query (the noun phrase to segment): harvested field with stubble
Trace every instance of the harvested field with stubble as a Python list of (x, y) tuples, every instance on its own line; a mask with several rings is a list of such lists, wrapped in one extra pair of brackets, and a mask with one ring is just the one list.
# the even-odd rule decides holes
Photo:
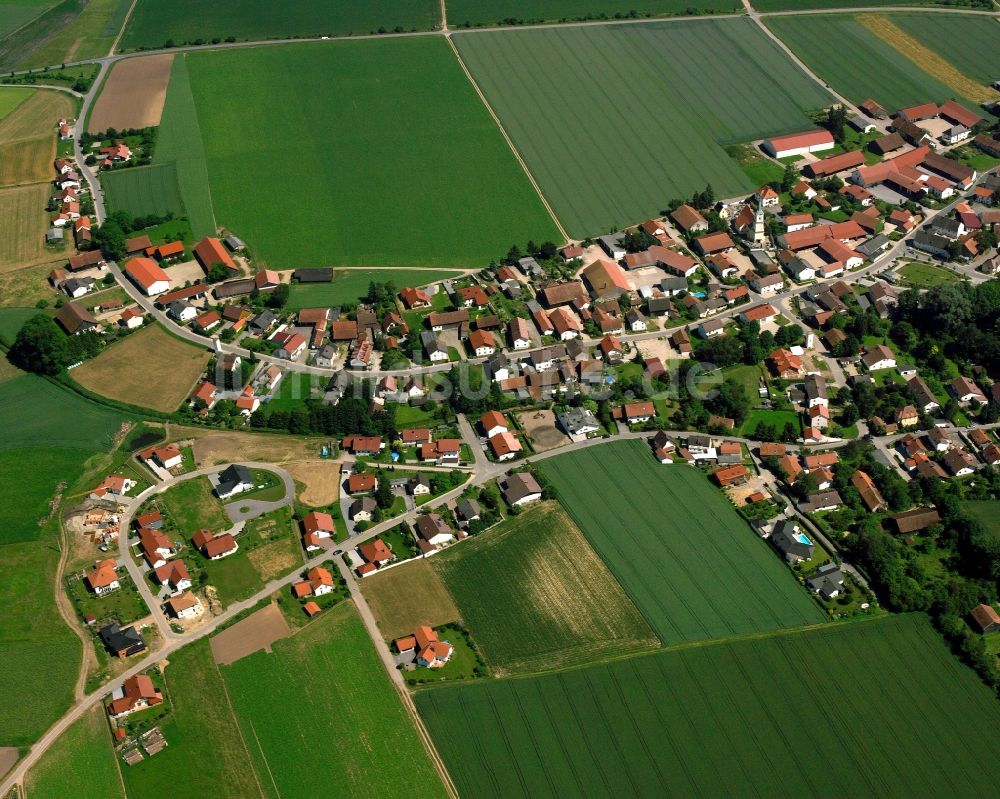
[(0, 237), (0, 273), (11, 272), (41, 262), (50, 261), (52, 256), (45, 246), (44, 239), (48, 224), (48, 216), (45, 210), (50, 191), (50, 184), (40, 183), (21, 187), (0, 189), (0, 225), (5, 231)]
[[(52, 162), (54, 158), (56, 145), (54, 136), (46, 135), (41, 137), (0, 144), (0, 186), (4, 187), (38, 183), (46, 181), (52, 176)], [(43, 217), (47, 216), (43, 205), (40, 210)]]
[(414, 698), (461, 795), (480, 799), (530, 797), (882, 797), (980, 797), (996, 795), (996, 771), (981, 764), (993, 762), (1000, 711), (995, 695), (950, 653), (922, 614), (842, 624), (756, 639), (715, 643), (527, 679), (493, 680), (419, 691)]
[(658, 640), (635, 606), (558, 502), (548, 502), (534, 506), (495, 529), (455, 546), (435, 557), (433, 567), (440, 574), (493, 672), (498, 675), (547, 670), (659, 645)]
[(304, 504), (311, 507), (322, 507), (337, 501), (340, 491), (340, 462), (325, 460), (313, 460), (287, 464), (285, 467), (295, 480), (304, 486), (297, 498)]
[(76, 101), (69, 95), (60, 91), (36, 89), (30, 98), (21, 104), (0, 122), (0, 142), (9, 142), (44, 136), (50, 137), (54, 143), (56, 132), (56, 123), (61, 118), (71, 118), (75, 115)]
[(1000, 19), (987, 20), (978, 15), (960, 13), (948, 14), (938, 13), (900, 12), (891, 14), (890, 19), (895, 25), (941, 56), (970, 78), (987, 86), (1000, 77)]
[(168, 413), (174, 411), (190, 393), (196, 380), (211, 357), (208, 351), (177, 338), (158, 325), (149, 325), (107, 348), (101, 354), (73, 370), (71, 374), (74, 380), (91, 391), (127, 403)]
[(92, 132), (100, 132), (110, 129), (141, 128), (159, 125), (174, 58), (172, 53), (125, 59), (115, 64), (90, 114), (88, 130)]
[[(263, 433), (248, 433), (208, 430), (170, 425), (169, 440), (194, 439), (193, 454), (198, 468), (225, 464), (247, 460), (266, 462), (283, 465), (289, 462), (317, 458), (326, 439), (317, 438), (312, 439)], [(294, 466), (288, 470), (295, 476)]]
[(654, 460), (645, 441), (631, 440), (608, 443), (542, 460), (538, 465), (557, 491), (560, 500), (666, 645), (821, 623), (827, 618), (778, 555), (750, 529), (723, 494), (700, 471), (684, 465), (661, 465)]
[(276, 604), (272, 603), (210, 638), (211, 653), (217, 664), (229, 665), (255, 652), (262, 650), (270, 653), (272, 644), (276, 641), (289, 636), (291, 632), (284, 615)]
[(412, 632), (416, 626), (425, 625), (436, 627), (453, 622), (461, 618), (460, 613), (438, 573), (427, 559), (417, 559), (405, 565), (394, 568), (360, 581), (361, 590), (373, 613), (383, 637), (387, 642)]
[(1000, 100), (1000, 93), (990, 87), (974, 80), (961, 72), (957, 67), (895, 24), (891, 18), (882, 15), (866, 13), (857, 15), (856, 20), (886, 43), (913, 62), (915, 66), (945, 84), (959, 94), (978, 103), (993, 102)]

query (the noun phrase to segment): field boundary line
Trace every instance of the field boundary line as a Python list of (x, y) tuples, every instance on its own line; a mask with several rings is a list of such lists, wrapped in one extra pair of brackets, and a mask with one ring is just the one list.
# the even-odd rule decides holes
[(513, 142), (498, 116), (492, 107), (461, 56), (450, 34), (446, 34), (446, 39), (454, 54), (461, 68), (483, 104), (493, 119), (507, 144), (529, 180), (550, 217), (563, 237), (564, 243), (574, 241), (569, 236), (542, 191), (540, 186)]
[[(232, 704), (228, 693), (228, 689), (218, 664), (215, 660), (213, 655), (211, 659), (212, 664), (217, 672), (230, 713), (238, 732), (245, 751), (250, 761), (251, 770), (253, 771), (256, 783), (262, 799), (266, 799), (266, 795), (264, 792), (258, 776), (254, 767), (247, 743), (241, 727), (239, 719)], [(270, 775), (270, 770), (266, 755), (261, 749), (261, 754)], [(260, 747), (258, 740), (258, 749)], [(273, 774), (272, 776), (272, 784), (273, 782)]]
[(115, 39), (112, 44), (107, 56), (114, 56), (121, 39), (130, 20), (132, 14), (137, 4), (138, 0), (132, 0), (131, 4)]

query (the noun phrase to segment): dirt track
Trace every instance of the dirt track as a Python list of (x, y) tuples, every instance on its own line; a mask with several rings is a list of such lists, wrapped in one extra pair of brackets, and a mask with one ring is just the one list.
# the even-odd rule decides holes
[(126, 59), (116, 64), (95, 104), (87, 126), (91, 132), (105, 131), (109, 128), (140, 128), (159, 125), (173, 61), (173, 53)]

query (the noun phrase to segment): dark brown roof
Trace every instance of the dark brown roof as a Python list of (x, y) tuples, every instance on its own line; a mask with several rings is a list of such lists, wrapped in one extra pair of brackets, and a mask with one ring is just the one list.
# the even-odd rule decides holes
[(919, 508), (905, 512), (896, 514), (891, 517), (898, 533), (907, 534), (925, 529), (942, 521), (936, 509), (931, 508)]

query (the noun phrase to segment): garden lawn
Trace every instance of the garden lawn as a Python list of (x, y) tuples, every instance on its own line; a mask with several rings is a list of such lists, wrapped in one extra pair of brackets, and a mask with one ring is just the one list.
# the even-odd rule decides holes
[(249, 750), (265, 797), (315, 795), (318, 776), (326, 785), (336, 785), (340, 796), (381, 797), (389, 793), (400, 796), (444, 796), (444, 791), (415, 730), (372, 647), (372, 643), (351, 603), (344, 603), (324, 613), (291, 638), (275, 641), (272, 653), (258, 652), (220, 669), (244, 739), (252, 743)]
[(474, 25), (493, 24), (509, 24), (509, 20), (517, 20), (521, 23), (556, 22), (579, 19), (594, 19), (619, 15), (661, 16), (684, 15), (692, 13), (728, 13), (742, 11), (742, 5), (734, 0), (633, 0), (624, 4), (610, 0), (450, 0), (447, 4), (447, 14), (450, 27), (454, 29), (467, 23)]
[(980, 765), (991, 761), (1000, 708), (992, 692), (950, 654), (925, 617), (914, 615), (851, 623), (745, 641), (723, 642), (537, 677), (441, 687), (418, 692), (414, 698), (461, 796), (479, 797), (764, 796), (777, 797), (892, 796), (986, 796), (996, 794), (995, 772)]
[[(259, 264), (275, 268), (329, 265), (481, 267), (517, 242), (559, 240), (559, 234), (506, 143), (443, 39), (432, 37), (291, 45), (188, 54), (186, 60), (218, 223), (245, 239)], [(169, 92), (163, 125), (173, 125)]]
[(433, 562), (494, 673), (501, 674), (549, 669), (657, 645), (657, 639), (627, 595), (558, 502), (544, 502), (505, 522), (502, 526), (450, 549)]
[(764, 19), (767, 26), (787, 44), (803, 62), (839, 92), (856, 104), (872, 97), (891, 111), (927, 101), (942, 102), (957, 94), (954, 90), (922, 70), (912, 61), (896, 50), (859, 22), (851, 14), (779, 16)]
[(337, 306), (347, 303), (356, 303), (366, 296), (371, 282), (393, 282), (397, 289), (422, 286), (442, 280), (459, 278), (464, 273), (455, 270), (425, 269), (339, 269), (335, 271), (333, 281), (326, 283), (295, 283), (291, 284), (287, 309), (296, 310), (307, 307), (327, 306)]
[(127, 794), (136, 797), (187, 796), (211, 796), (223, 799), (241, 799), (262, 794), (247, 748), (227, 700), (224, 683), (210, 651), (208, 639), (202, 639), (172, 654), (164, 676), (173, 710), (172, 716), (160, 726), (169, 745), (162, 751), (134, 766), (122, 768)]
[(452, 39), (570, 235), (581, 237), (607, 232), (610, 227), (636, 223), (664, 208), (671, 198), (685, 198), (711, 184), (718, 197), (742, 196), (756, 188), (722, 146), (812, 127), (805, 112), (827, 106), (833, 98), (801, 72), (750, 19), (732, 19), (616, 24), (509, 31), (456, 33)]
[(28, 773), (25, 782), (25, 792), (28, 799), (61, 799), (72, 795), (92, 797), (124, 797), (123, 790), (102, 705), (98, 704), (93, 707), (70, 726), (44, 754)]
[(109, 212), (124, 211), (134, 217), (151, 215), (164, 216), (171, 214), (177, 217), (184, 217), (185, 211), (178, 182), (176, 163), (170, 163), (110, 171), (102, 175), (101, 182)]
[(208, 4), (200, 0), (173, 0), (169, 4), (158, 0), (139, 0), (127, 25), (121, 44), (122, 49), (149, 49), (163, 47), (167, 41), (179, 45), (230, 37), (240, 40), (256, 40), (343, 34), (368, 34), (384, 29), (426, 30), (440, 26), (441, 5), (435, 0), (367, 0), (363, 2), (330, 2), (326, 0), (301, 0), (291, 3), (276, 3), (269, 0), (221, 0)]
[(1000, 501), (992, 500), (968, 500), (961, 503), (963, 512), (977, 521), (998, 540), (1000, 540)]
[(942, 284), (959, 282), (960, 278), (957, 274), (941, 266), (920, 262), (912, 262), (901, 267), (898, 271), (902, 278), (901, 283), (907, 287), (926, 288)]
[(823, 622), (824, 615), (773, 550), (749, 528), (726, 498), (700, 471), (686, 466), (657, 464), (644, 440), (619, 441), (546, 459), (538, 465), (558, 492), (560, 500), (666, 645)]
[(205, 528), (217, 533), (229, 528), (231, 523), (223, 508), (223, 504), (213, 493), (212, 486), (207, 477), (201, 476), (180, 482), (168, 489), (155, 500), (165, 513), (179, 529), (184, 538), (189, 539), (198, 529)]

